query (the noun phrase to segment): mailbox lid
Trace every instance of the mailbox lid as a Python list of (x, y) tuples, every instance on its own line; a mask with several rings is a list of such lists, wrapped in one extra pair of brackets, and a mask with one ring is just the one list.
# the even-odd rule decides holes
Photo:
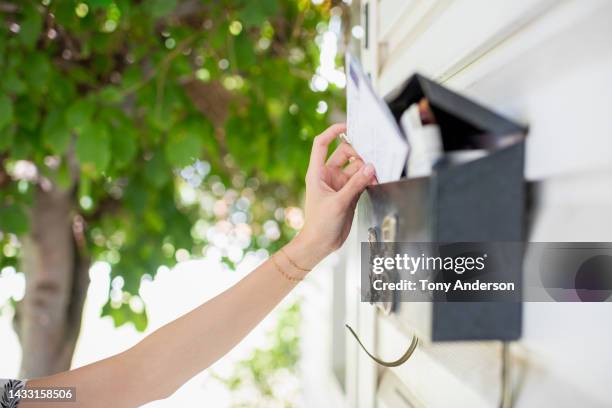
[(395, 118), (398, 122), (402, 114), (413, 104), (418, 102), (423, 98), (427, 98), (441, 132), (444, 147), (446, 151), (470, 149), (491, 149), (508, 144), (510, 139), (518, 135), (524, 136), (527, 132), (527, 127), (509, 119), (461, 95), (456, 93), (433, 81), (419, 74), (415, 74), (387, 98), (387, 102)]

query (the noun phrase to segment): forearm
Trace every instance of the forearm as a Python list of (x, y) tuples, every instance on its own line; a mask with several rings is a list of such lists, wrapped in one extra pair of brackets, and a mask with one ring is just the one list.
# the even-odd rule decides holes
[[(72, 371), (32, 382), (32, 386), (77, 386), (77, 396), (82, 406), (106, 406), (112, 400), (114, 406), (132, 406), (167, 397), (194, 375), (208, 367), (229, 351), (243, 338), (296, 286), (297, 282), (284, 277), (279, 269), (290, 275), (300, 278), (306, 274), (295, 267), (284, 254), (278, 253), (273, 260), (269, 259), (239, 282), (219, 295), (183, 316), (158, 329), (132, 348), (112, 358)], [(310, 270), (325, 255), (325, 251), (297, 238), (284, 247), (284, 251), (295, 264)], [(113, 399), (117, 392), (122, 396), (120, 401)]]
[[(277, 253), (274, 260), (269, 259), (234, 286), (180, 318), (159, 329), (128, 352), (134, 360), (144, 363), (143, 375), (148, 376), (147, 381), (152, 384), (159, 384), (158, 378), (164, 378), (165, 395), (171, 393), (190, 378), (212, 364), (229, 351), (243, 338), (296, 286), (297, 282), (290, 280), (283, 276), (274, 263), (275, 261), (280, 269), (294, 276), (302, 277), (305, 273), (297, 270), (283, 254)], [(306, 244), (296, 240), (287, 245), (284, 250), (295, 263), (310, 270), (323, 257)]]

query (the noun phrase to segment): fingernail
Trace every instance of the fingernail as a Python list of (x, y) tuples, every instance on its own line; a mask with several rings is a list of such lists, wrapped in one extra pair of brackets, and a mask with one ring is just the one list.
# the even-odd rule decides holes
[(374, 173), (374, 168), (372, 164), (367, 164), (362, 170), (364, 175), (368, 177), (372, 176)]

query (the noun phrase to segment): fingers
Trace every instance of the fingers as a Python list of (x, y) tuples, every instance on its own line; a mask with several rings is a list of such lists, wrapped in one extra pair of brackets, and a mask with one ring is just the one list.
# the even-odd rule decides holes
[(352, 175), (352, 176), (339, 192), (340, 198), (346, 205), (350, 204), (367, 186), (371, 184), (374, 177), (375, 171), (372, 164), (368, 164)]
[(328, 183), (334, 191), (339, 191), (346, 183), (349, 180), (350, 176), (344, 173), (341, 169), (333, 167), (326, 167), (326, 172), (328, 172), (329, 178)]
[(344, 169), (334, 167), (326, 166), (326, 170), (331, 178), (330, 183), (332, 187), (335, 191), (339, 191), (356, 172), (364, 166), (363, 160), (359, 159), (352, 160)]
[(343, 169), (343, 173), (349, 177), (350, 177), (357, 172), (360, 168), (364, 166), (364, 164), (362, 160), (357, 158), (357, 159), (350, 161), (349, 165), (348, 165)]
[(346, 132), (346, 125), (342, 124), (334, 124), (328, 128), (314, 139), (310, 158), (309, 171), (317, 170), (324, 165), (327, 154), (329, 144), (341, 133)]
[(327, 161), (326, 165), (332, 167), (342, 167), (348, 162), (351, 157), (357, 158), (359, 156), (352, 146), (344, 142), (338, 146), (332, 154)]

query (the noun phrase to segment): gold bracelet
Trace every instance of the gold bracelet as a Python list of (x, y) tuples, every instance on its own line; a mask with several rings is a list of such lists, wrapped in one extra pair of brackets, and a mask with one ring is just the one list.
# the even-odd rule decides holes
[(291, 265), (295, 267), (297, 269), (304, 272), (309, 272), (312, 270), (310, 269), (306, 269), (299, 266), (290, 258), (284, 250), (283, 248), (280, 248), (280, 253), (281, 251), (286, 258), (287, 258)]
[(278, 271), (279, 271), (282, 276), (288, 280), (294, 282), (299, 282), (303, 280), (303, 278), (300, 278), (292, 276), (286, 273), (279, 265), (276, 261), (275, 256), (276, 255), (271, 255), (270, 258)]

